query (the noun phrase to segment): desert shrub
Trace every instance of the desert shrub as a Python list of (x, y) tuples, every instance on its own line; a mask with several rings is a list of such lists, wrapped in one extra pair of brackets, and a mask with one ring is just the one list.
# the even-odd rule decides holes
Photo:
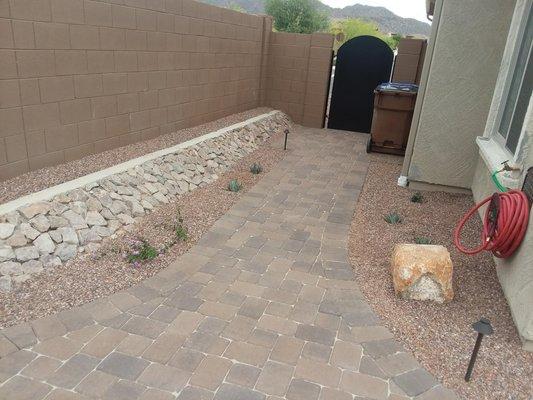
[(151, 260), (155, 258), (159, 255), (159, 251), (154, 247), (145, 239), (128, 239), (129, 251), (125, 254), (125, 258), (132, 264), (137, 267), (142, 263)]
[(273, 17), (274, 27), (276, 31), (299, 33), (304, 33), (308, 34), (316, 32), (325, 31), (329, 28), (329, 16), (319, 8), (320, 3), (312, 0), (266, 0), (265, 5), (265, 12)]

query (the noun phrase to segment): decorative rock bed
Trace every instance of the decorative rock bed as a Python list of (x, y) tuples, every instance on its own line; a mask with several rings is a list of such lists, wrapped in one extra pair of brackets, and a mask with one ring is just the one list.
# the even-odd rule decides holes
[[(181, 195), (216, 180), (221, 172), (225, 171), (239, 159), (253, 151), (273, 134), (282, 131), (290, 125), (289, 118), (281, 112), (273, 112), (184, 143), (173, 151), (162, 151), (110, 168), (111, 172), (95, 180), (45, 198), (46, 192), (39, 193), (43, 198), (38, 201), (20, 206), (0, 216), (0, 291), (10, 291), (15, 283), (26, 281), (34, 274), (66, 262), (82, 252), (96, 250), (102, 240), (116, 233), (135, 222), (135, 218), (148, 213), (160, 204), (169, 202)], [(21, 199), (0, 206), (3, 211), (19, 203)], [(35, 195), (30, 195), (27, 199), (34, 199)]]

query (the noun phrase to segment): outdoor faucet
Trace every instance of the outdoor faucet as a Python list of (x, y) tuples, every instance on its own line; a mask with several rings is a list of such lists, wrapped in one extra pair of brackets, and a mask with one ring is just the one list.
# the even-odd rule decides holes
[(504, 165), (503, 166), (502, 170), (505, 171), (511, 172), (514, 171), (520, 171), (520, 168), (516, 167), (511, 167), (509, 164), (509, 160), (506, 160), (500, 164)]

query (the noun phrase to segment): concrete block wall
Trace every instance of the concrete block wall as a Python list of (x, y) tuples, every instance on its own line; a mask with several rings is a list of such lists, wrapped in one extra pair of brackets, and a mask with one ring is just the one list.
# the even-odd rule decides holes
[(317, 33), (310, 35), (279, 32), (272, 32), (268, 56), (268, 64), (266, 76), (266, 104), (274, 108), (283, 110), (297, 123), (312, 127), (323, 127), (324, 115), (326, 107), (330, 73), (333, 41), (333, 36), (329, 34)]
[(240, 13), (189, 0), (114, 0), (109, 2), (86, 0), (6, 0), (0, 2), (0, 180), (32, 170), (79, 158), (92, 153), (146, 139), (258, 106), (262, 42), (263, 17)]
[(261, 105), (273, 106), (289, 113), (297, 123), (319, 127), (327, 84), (332, 40), (330, 35), (295, 35), (272, 32), (271, 17), (246, 14), (189, 0), (0, 0), (0, 181), (29, 171), (81, 158), (85, 156), (203, 123)]

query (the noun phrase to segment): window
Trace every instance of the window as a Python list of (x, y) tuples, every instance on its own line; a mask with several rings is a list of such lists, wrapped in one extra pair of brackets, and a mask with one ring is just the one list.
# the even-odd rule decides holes
[(530, 2), (527, 8), (526, 17), (523, 22), (523, 26), (522, 33), (517, 42), (517, 46), (514, 58), (514, 64), (511, 64), (510, 72), (500, 107), (499, 121), (498, 125), (498, 139), (510, 153), (515, 154), (520, 137), (526, 113), (528, 108), (533, 86), (533, 69), (531, 57), (533, 36), (533, 22)]

